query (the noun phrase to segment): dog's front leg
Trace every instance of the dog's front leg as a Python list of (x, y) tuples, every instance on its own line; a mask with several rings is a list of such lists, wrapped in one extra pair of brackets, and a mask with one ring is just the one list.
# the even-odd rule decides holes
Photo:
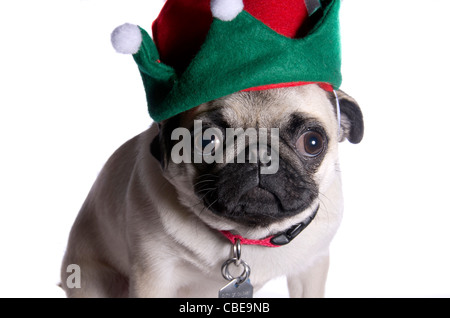
[(306, 298), (320, 298), (324, 297), (325, 293), (325, 287), (329, 265), (329, 255), (327, 254), (326, 256), (322, 256), (315, 262), (307, 270), (297, 274), (292, 275), (287, 277), (289, 291), (290, 297), (295, 298), (305, 297)]
[(165, 266), (162, 264), (140, 264), (133, 266), (130, 276), (130, 286), (129, 290), (131, 298), (172, 298), (177, 297), (178, 286), (176, 285), (176, 281), (171, 273), (173, 273), (169, 264)]

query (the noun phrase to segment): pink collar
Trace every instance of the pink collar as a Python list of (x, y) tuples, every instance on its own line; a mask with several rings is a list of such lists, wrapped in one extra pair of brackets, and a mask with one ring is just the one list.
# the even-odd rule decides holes
[(233, 234), (228, 231), (219, 231), (234, 245), (239, 238), (241, 245), (256, 245), (268, 247), (277, 247), (285, 245), (289, 243), (303, 231), (313, 220), (317, 214), (320, 206), (318, 206), (312, 214), (312, 215), (300, 223), (293, 226), (287, 230), (278, 234), (267, 237), (266, 238), (257, 240), (245, 238), (239, 235)]
[(235, 242), (239, 239), (241, 244), (244, 245), (257, 245), (269, 247), (277, 247), (281, 245), (276, 245), (271, 242), (271, 239), (275, 236), (270, 236), (266, 238), (258, 240), (248, 239), (241, 237), (243, 236), (232, 234), (231, 232), (227, 231), (220, 231), (233, 245), (237, 243)]

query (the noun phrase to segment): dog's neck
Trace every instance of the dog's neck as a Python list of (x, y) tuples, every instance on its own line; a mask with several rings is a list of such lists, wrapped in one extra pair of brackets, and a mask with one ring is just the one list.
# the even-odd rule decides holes
[(318, 205), (312, 214), (307, 218), (301, 222), (293, 226), (286, 230), (274, 235), (261, 239), (248, 239), (236, 234), (233, 234), (229, 231), (219, 231), (234, 245), (239, 240), (241, 245), (256, 245), (268, 247), (277, 247), (285, 245), (289, 243), (299, 235), (313, 220), (317, 214), (320, 206)]

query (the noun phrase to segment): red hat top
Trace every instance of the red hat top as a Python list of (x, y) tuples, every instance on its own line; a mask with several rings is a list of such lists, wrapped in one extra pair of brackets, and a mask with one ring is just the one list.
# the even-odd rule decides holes
[(184, 71), (198, 51), (205, 40), (214, 16), (224, 20), (227, 15), (235, 13), (236, 16), (243, 9), (279, 34), (291, 38), (299, 37), (299, 31), (310, 13), (320, 5), (320, 1), (302, 0), (178, 0), (167, 0), (160, 14), (153, 24), (153, 38), (158, 49), (162, 62), (173, 67), (179, 72)]

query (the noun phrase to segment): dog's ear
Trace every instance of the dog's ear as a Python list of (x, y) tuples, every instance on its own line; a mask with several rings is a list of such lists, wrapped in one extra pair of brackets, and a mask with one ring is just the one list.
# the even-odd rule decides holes
[[(341, 90), (339, 90), (336, 92), (339, 103), (340, 113), (340, 128), (339, 141), (341, 142), (346, 139), (350, 142), (354, 144), (360, 143), (363, 138), (364, 132), (364, 126), (363, 115), (359, 106), (357, 102), (351, 97)], [(333, 92), (331, 100), (334, 106), (336, 106), (336, 97)]]
[(153, 157), (159, 161), (162, 169), (164, 170), (165, 168), (165, 164), (164, 151), (162, 148), (164, 143), (161, 140), (161, 124), (158, 124), (159, 131), (157, 135), (154, 138), (150, 145), (150, 152), (153, 156)]
[(172, 133), (174, 129), (180, 127), (180, 117), (181, 116), (177, 115), (158, 123), (158, 134), (153, 140), (150, 145), (150, 152), (160, 163), (162, 169), (165, 170), (170, 160), (170, 151), (173, 146), (171, 138)]

